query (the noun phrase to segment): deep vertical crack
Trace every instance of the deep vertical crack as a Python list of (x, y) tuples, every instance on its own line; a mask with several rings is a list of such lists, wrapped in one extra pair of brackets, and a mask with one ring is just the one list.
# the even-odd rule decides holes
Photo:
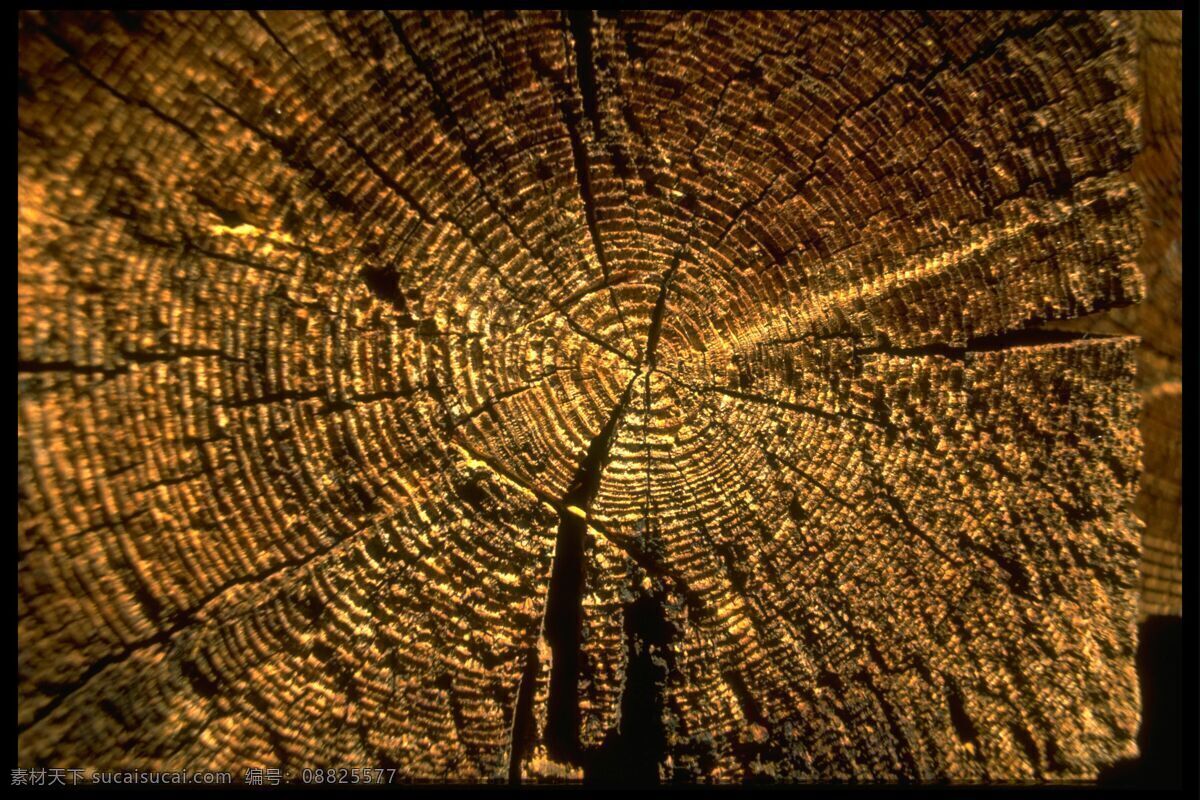
[(662, 597), (649, 591), (644, 591), (624, 608), (624, 626), (628, 656), (621, 698), (619, 724), (609, 731), (602, 745), (589, 754), (584, 768), (586, 785), (644, 785), (659, 783), (659, 764), (664, 760), (667, 743), (666, 727), (663, 719), (664, 685), (673, 665), (670, 647), (675, 631), (666, 615)]
[[(635, 585), (636, 599), (624, 607), (626, 664), (617, 726), (608, 731), (601, 745), (586, 752), (579, 752), (579, 763), (583, 766), (585, 783), (591, 785), (653, 785), (659, 782), (659, 768), (667, 751), (667, 736), (663, 718), (664, 696), (663, 688), (672, 668), (670, 645), (673, 638), (673, 629), (665, 614), (662, 597)], [(650, 373), (654, 370), (666, 299), (679, 260), (678, 255), (664, 275), (652, 314), (642, 361), (643, 369), (626, 388), (625, 404), (635, 382), (640, 376), (644, 381), (646, 408), (650, 407)]]
[[(580, 648), (587, 520), (618, 422), (627, 406), (639, 374), (632, 377), (601, 431), (593, 438), (576, 475), (559, 505), (559, 525), (545, 611), (544, 634), (552, 655), (544, 739), (549, 757), (585, 768), (585, 776), (596, 777), (595, 766), (612, 762), (632, 765), (639, 778), (657, 779), (658, 754), (665, 748), (665, 735), (661, 733), (661, 713), (656, 727), (642, 724), (647, 711), (662, 707), (656, 671), (664, 662), (651, 655), (651, 638), (660, 649), (666, 646), (662, 608), (645, 596), (626, 609), (628, 660), (625, 690), (622, 695), (622, 720), (635, 721), (611, 732), (599, 749), (585, 754), (580, 741), (581, 719), (578, 696), (581, 660)], [(568, 12), (567, 17), (574, 45), (576, 73), (584, 113), (598, 139), (601, 131), (593, 58), (590, 13)], [(600, 234), (586, 146), (580, 133), (578, 114), (563, 106), (588, 229), (606, 284), (610, 283), (610, 267)], [(643, 363), (652, 369), (672, 269), (665, 275), (648, 334)], [(519, 781), (519, 756), (510, 767), (510, 781)], [(644, 734), (653, 739), (650, 749), (636, 744)], [(614, 295), (613, 304), (628, 335), (623, 315)], [(648, 603), (654, 607), (647, 611), (642, 607)]]
[(519, 684), (514, 710), (511, 732), (508, 776), (510, 784), (519, 784), (521, 775), (521, 765), (528, 750), (529, 741), (533, 730), (533, 704), (535, 684), (539, 666), (538, 650), (532, 649), (527, 656), (526, 661)]
[(567, 12), (568, 19), (574, 44), (576, 71), (585, 113), (591, 121), (595, 134), (599, 139), (601, 132), (599, 109), (596, 91), (596, 84), (592, 42), (591, 21), (591, 12), (576, 10)]
[(599, 486), (601, 473), (607, 459), (616, 427), (629, 401), (637, 376), (630, 380), (602, 429), (592, 440), (576, 475), (559, 505), (559, 524), (546, 603), (544, 634), (552, 655), (545, 739), (548, 756), (568, 763), (580, 764), (582, 760), (578, 696), (582, 605), (585, 575), (584, 562), (587, 522), (586, 517)]
[[(586, 145), (579, 131), (580, 117), (567, 102), (564, 94), (561, 108), (565, 120), (572, 151), (574, 166), (579, 184), (588, 230), (612, 304), (627, 338), (630, 334), (624, 315), (611, 284), (611, 269), (600, 233)], [(566, 14), (572, 37), (576, 75), (584, 115), (590, 120), (594, 139), (599, 141), (601, 133), (600, 116), (596, 90), (595, 71), (592, 54), (591, 12), (571, 11)]]

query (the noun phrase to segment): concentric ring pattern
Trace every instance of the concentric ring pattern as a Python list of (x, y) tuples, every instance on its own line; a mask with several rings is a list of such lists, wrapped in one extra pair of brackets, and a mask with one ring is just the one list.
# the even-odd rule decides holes
[(387, 767), (410, 779), (467, 781), (599, 776), (617, 766), (670, 780), (1079, 779), (1134, 751), (1139, 707), (1134, 665), (1139, 527), (1128, 509), (1140, 470), (1131, 339), (1039, 334), (1037, 325), (1137, 301), (1138, 194), (1127, 173), (1139, 141), (1134, 24), (1122, 14), (396, 13), (21, 14), (19, 18), (18, 177), (18, 763), (108, 769)]

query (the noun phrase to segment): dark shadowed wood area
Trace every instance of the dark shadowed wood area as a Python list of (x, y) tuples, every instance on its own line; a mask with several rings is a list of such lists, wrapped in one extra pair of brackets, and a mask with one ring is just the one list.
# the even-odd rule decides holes
[(1136, 666), (1142, 525), (1133, 512), (1142, 465), (1139, 339), (1124, 330), (1052, 330), (1046, 323), (1101, 316), (1143, 299), (1146, 189), (1134, 163), (1156, 106), (1142, 102), (1143, 19), (1126, 13), (925, 14), (245, 13), (157, 14), (22, 13), (18, 17), (18, 765), (145, 770), (378, 767), (421, 781), (1011, 781), (1087, 779), (1136, 752), (1140, 705)]

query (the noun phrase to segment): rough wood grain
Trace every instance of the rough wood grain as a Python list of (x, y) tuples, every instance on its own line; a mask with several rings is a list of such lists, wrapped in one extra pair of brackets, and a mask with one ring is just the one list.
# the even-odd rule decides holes
[(1139, 144), (1136, 20), (1124, 14), (398, 14), (255, 13), (18, 15), (18, 764), (211, 769), (387, 766), (420, 780), (1083, 780), (1134, 752), (1140, 705), (1134, 668), (1140, 526), (1131, 511), (1140, 465), (1134, 339), (1038, 331), (1038, 326), (1139, 300), (1140, 193), (1128, 173)]
[(1060, 329), (1114, 335), (1137, 334), (1143, 340), (1137, 352), (1137, 383), (1143, 402), (1140, 426), (1145, 448), (1140, 489), (1133, 510), (1145, 524), (1143, 535), (1141, 615), (1182, 613), (1182, 298), (1182, 12), (1156, 11), (1139, 14), (1139, 67), (1141, 74), (1143, 118), (1143, 147), (1132, 168), (1144, 196), (1143, 242), (1138, 261), (1147, 285), (1144, 302), (1103, 313), (1055, 323)]

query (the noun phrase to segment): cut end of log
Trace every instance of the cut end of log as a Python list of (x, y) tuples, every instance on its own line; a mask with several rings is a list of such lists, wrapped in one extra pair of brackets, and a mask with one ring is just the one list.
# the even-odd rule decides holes
[(1092, 780), (1103, 766), (1136, 753), (1139, 701), (1135, 667), (1141, 524), (1132, 512), (1141, 467), (1135, 339), (1043, 327), (1139, 301), (1143, 195), (1130, 172), (1140, 139), (1136, 16), (1119, 12), (1012, 13), (20, 13), (18, 42), (18, 764), (110, 770), (384, 768), (399, 782), (1007, 782)]

